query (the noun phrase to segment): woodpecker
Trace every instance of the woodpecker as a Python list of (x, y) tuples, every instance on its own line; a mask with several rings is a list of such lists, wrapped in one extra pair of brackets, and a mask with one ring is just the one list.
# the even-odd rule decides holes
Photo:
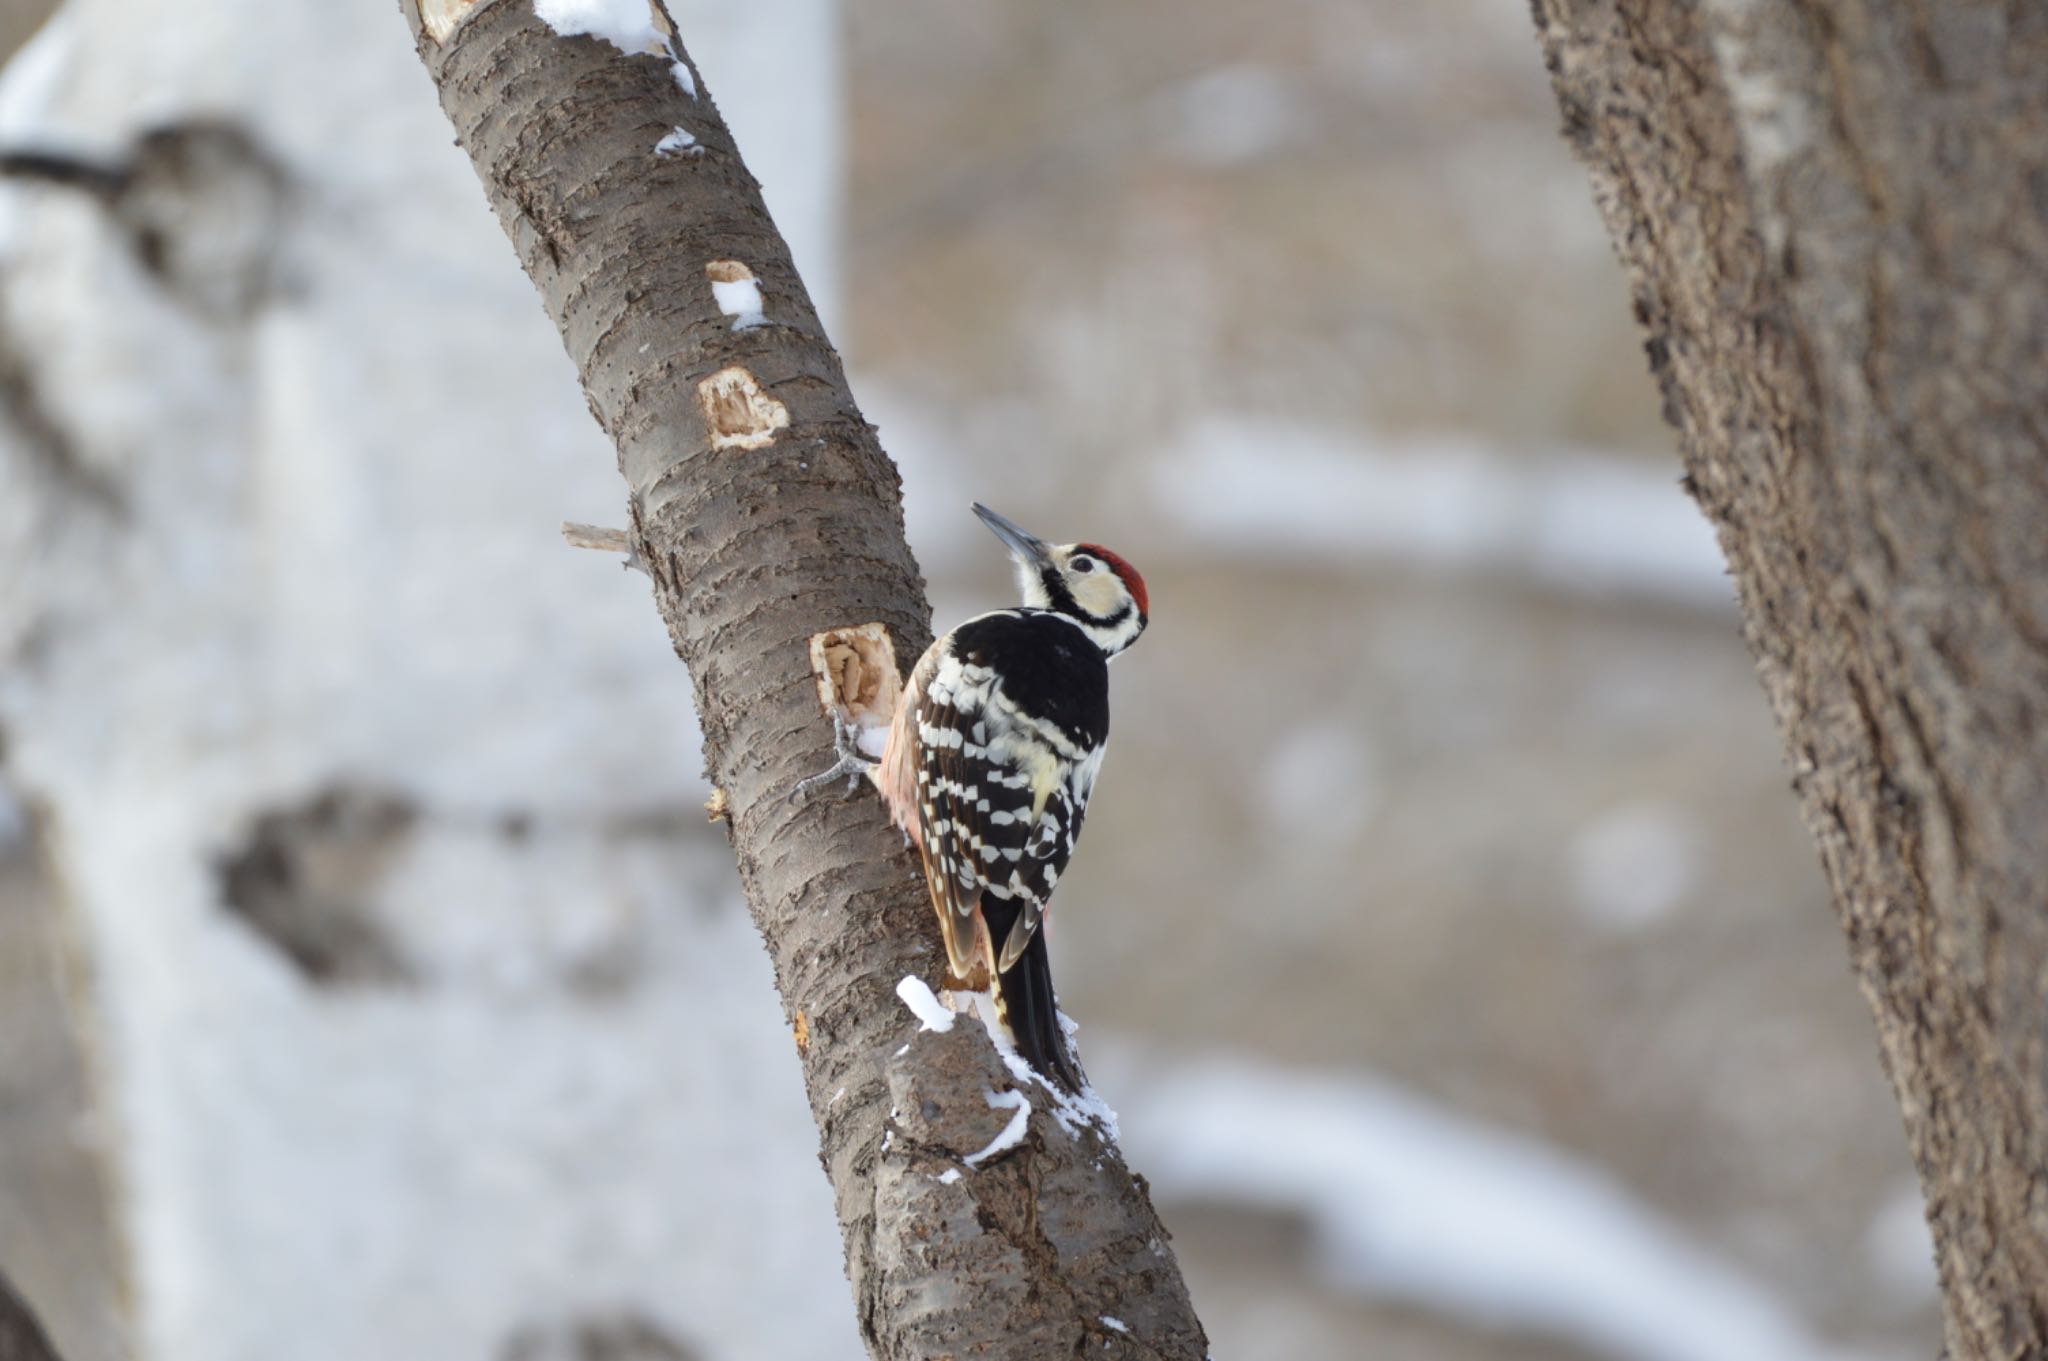
[(853, 731), (837, 718), (840, 765), (798, 787), (800, 791), (844, 772), (869, 775), (898, 825), (919, 852), (947, 950), (951, 978), (964, 988), (993, 990), (997, 1011), (1024, 1060), (1061, 1087), (1078, 1093), (1083, 1083), (1060, 1025), (1042, 926), (1050, 898), (1072, 855), (1104, 755), (1109, 731), (1108, 662), (1126, 650), (1147, 627), (1149, 603), (1144, 579), (1128, 561), (1097, 544), (1048, 544), (978, 502), (972, 510), (1011, 551), (1024, 604), (975, 616), (934, 642), (911, 671), (877, 762), (860, 755)]

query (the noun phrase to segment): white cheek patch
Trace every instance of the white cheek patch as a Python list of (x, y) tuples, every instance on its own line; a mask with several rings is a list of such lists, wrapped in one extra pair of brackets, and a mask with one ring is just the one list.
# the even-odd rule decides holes
[(1076, 578), (1070, 577), (1070, 585), (1076, 600), (1087, 613), (1104, 618), (1114, 614), (1125, 604), (1126, 594), (1120, 582), (1106, 567), (1099, 567), (1095, 572)]

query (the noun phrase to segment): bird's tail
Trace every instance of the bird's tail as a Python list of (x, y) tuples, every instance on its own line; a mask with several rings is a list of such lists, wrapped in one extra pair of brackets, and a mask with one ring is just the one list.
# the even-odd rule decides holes
[(998, 1015), (1008, 1029), (1019, 1053), (1035, 1070), (1069, 1093), (1079, 1094), (1085, 1084), (1068, 1046), (1058, 1011), (1051, 976), (1045, 931), (1037, 930), (1011, 968), (1000, 973), (995, 993)]

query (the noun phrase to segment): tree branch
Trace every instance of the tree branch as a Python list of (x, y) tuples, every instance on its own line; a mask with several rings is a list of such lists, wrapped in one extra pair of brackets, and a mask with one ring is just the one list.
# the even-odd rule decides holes
[[(671, 52), (629, 55), (596, 37), (558, 37), (523, 0), (402, 0), (422, 57), (496, 212), (579, 369), (592, 412), (617, 444), (635, 540), (676, 647), (693, 679), (710, 777), (720, 794), (748, 902), (773, 961), (835, 1193), (862, 1333), (875, 1357), (1205, 1356), (1206, 1344), (1147, 1193), (1098, 1127), (1062, 1125), (1042, 1088), (1030, 1087), (1028, 1132), (1019, 1146), (968, 1166), (1013, 1117), (1012, 1078), (976, 1025), (924, 1032), (893, 991), (904, 976), (938, 977), (937, 932), (920, 872), (873, 798), (783, 800), (798, 779), (832, 761), (809, 664), (809, 639), (827, 630), (879, 621), (896, 642), (904, 672), (931, 636), (921, 580), (904, 538), (898, 476), (859, 411), (788, 254), (715, 106), (701, 93), (665, 10), (654, 8)], [(681, 128), (694, 154), (673, 154)], [(705, 1119), (723, 1118), (707, 1092)]]
[(1955, 1361), (2048, 1354), (2048, 841), (2048, 281), (2048, 13), (2035, 5), (1918, 5), (1879, 0), (1536, 1), (1536, 23), (1570, 138), (1592, 170), (1596, 196), (1625, 265), (1697, 500), (1715, 522), (1741, 593), (1747, 634), (1787, 744), (1802, 809), (1817, 840), (1927, 1195)]

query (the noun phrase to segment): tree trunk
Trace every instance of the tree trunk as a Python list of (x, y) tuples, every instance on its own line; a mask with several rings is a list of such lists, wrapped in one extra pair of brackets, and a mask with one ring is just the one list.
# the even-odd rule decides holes
[(1591, 168), (1597, 198), (1632, 279), (1650, 360), (1681, 438), (1690, 489), (1716, 525), (1741, 597), (1747, 635), (1785, 739), (1803, 812), (1817, 841), (1923, 1182), (1946, 1302), (1948, 1352), (1957, 1359), (2048, 1355), (2048, 391), (2048, 10), (2032, 0), (1924, 6), (1874, 0), (1536, 1), (1536, 22), (1570, 138)]
[(57, 1354), (32, 1311), (13, 1289), (5, 1277), (0, 1275), (0, 1361), (59, 1361)]
[(772, 957), (835, 1192), (862, 1332), (875, 1357), (1204, 1356), (1205, 1342), (1148, 1196), (1099, 1126), (1059, 1118), (1041, 1088), (1031, 1087), (1028, 1137), (975, 1168), (964, 1157), (992, 1143), (1013, 1114), (996, 1100), (1011, 1080), (975, 1027), (925, 1032), (893, 993), (904, 976), (938, 977), (937, 933), (920, 872), (873, 797), (785, 802), (794, 783), (832, 760), (809, 661), (808, 639), (825, 630), (879, 621), (891, 634), (904, 671), (929, 639), (929, 610), (902, 528), (899, 479), (861, 414), (756, 186), (659, 5), (667, 55), (628, 54), (595, 37), (560, 37), (519, 1), (403, 0), (422, 56), (489, 198), (577, 365), (594, 415), (617, 444), (635, 538), (675, 646), (694, 682), (709, 775), (718, 790), (750, 907)]
[[(236, 0), (66, 0), (62, 14), (0, 78), (0, 144), (117, 167), (115, 201), (63, 186), (8, 184), (0, 245), (0, 739), (7, 781), (33, 810), (67, 1001), (46, 1024), (76, 1026), (91, 1120), (62, 1122), (73, 1186), (45, 1177), (34, 1200), (76, 1226), (104, 1184), (111, 1250), (38, 1227), (0, 1196), (0, 1256), (71, 1361), (407, 1361), (587, 1353), (616, 1359), (838, 1361), (858, 1346), (838, 1285), (841, 1255), (827, 1187), (786, 1171), (815, 1156), (816, 1133), (795, 1083), (774, 1081), (789, 1044), (721, 832), (703, 821), (697, 732), (666, 639), (615, 563), (562, 548), (555, 522), (611, 514), (619, 496), (608, 448), (389, 6)], [(789, 76), (774, 105), (735, 107), (799, 252), (830, 235), (816, 159), (831, 0), (687, 1), (703, 18), (707, 69), (750, 69), (772, 52)], [(32, 1036), (0, 1008), (8, 1058), (0, 1084), (0, 1178), (36, 1160), (16, 1134), (38, 1094), (19, 1058)], [(0, 989), (44, 962), (0, 940)], [(704, 1249), (742, 1236), (771, 1262)], [(0, 882), (0, 915), (27, 901)]]

